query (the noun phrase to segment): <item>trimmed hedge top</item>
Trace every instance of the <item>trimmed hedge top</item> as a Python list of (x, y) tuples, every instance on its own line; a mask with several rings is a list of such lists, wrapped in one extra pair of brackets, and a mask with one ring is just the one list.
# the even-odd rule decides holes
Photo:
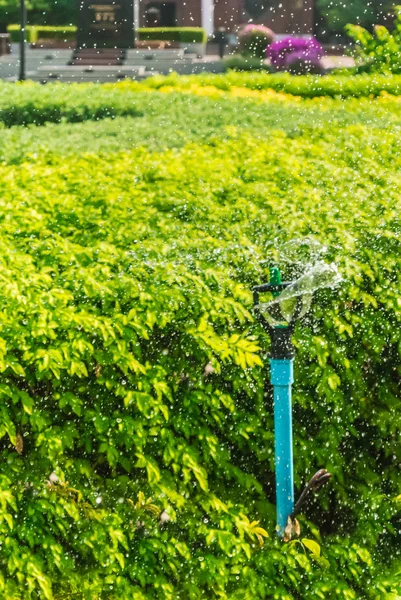
[[(39, 26), (32, 26), (28, 25), (26, 28), (26, 38), (29, 43), (36, 44), (39, 39), (55, 39), (69, 41), (76, 39), (77, 26), (47, 26), (43, 25)], [(11, 36), (12, 42), (18, 42), (20, 34), (20, 25), (16, 24), (7, 26), (7, 31)]]
[(193, 86), (207, 88), (203, 95), (208, 91), (212, 93), (211, 86), (225, 92), (230, 92), (235, 88), (242, 88), (242, 95), (246, 94), (245, 89), (257, 91), (266, 91), (270, 90), (304, 98), (330, 97), (334, 98), (367, 97), (385, 96), (387, 93), (396, 96), (401, 95), (401, 75), (374, 75), (364, 74), (353, 76), (342, 73), (319, 76), (308, 75), (296, 76), (286, 73), (262, 73), (258, 72), (244, 73), (237, 73), (233, 71), (226, 74), (203, 73), (198, 75), (179, 76), (174, 73), (167, 76), (155, 76), (140, 83), (132, 82), (125, 82), (124, 86), (135, 86), (156, 88), (173, 88), (178, 91), (193, 90)]
[(168, 27), (164, 28), (139, 28), (138, 33), (139, 39), (142, 41), (148, 40), (149, 41), (155, 40), (186, 43), (206, 43), (207, 39), (206, 31), (202, 28), (196, 27)]
[[(138, 37), (141, 41), (152, 40), (188, 43), (206, 43), (207, 39), (206, 31), (202, 28), (196, 27), (173, 27), (169, 28), (139, 28), (137, 31)], [(60, 39), (71, 40), (76, 39), (77, 27), (72, 25), (66, 26), (29, 26), (26, 27), (27, 35), (27, 41), (32, 44), (36, 44), (38, 39)], [(7, 30), (10, 34), (13, 42), (19, 42), (20, 25), (16, 24), (7, 26)]]

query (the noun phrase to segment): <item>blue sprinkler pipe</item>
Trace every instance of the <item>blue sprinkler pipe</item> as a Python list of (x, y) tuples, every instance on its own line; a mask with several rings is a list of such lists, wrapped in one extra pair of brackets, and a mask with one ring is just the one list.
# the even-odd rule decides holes
[[(271, 338), (270, 366), (271, 372), (270, 377), (274, 393), (275, 466), (276, 480), (277, 531), (280, 537), (289, 540), (293, 533), (293, 519), (300, 510), (310, 492), (317, 489), (327, 482), (332, 475), (325, 469), (321, 469), (311, 478), (294, 507), (293, 443), (291, 393), (293, 381), (294, 348), (292, 342), (292, 337), (297, 319), (302, 316), (302, 299), (297, 296), (292, 317), (287, 319), (282, 313), (279, 298), (283, 290), (291, 284), (281, 281), (281, 272), (276, 266), (270, 269), (270, 282), (253, 288), (255, 314)], [(277, 301), (266, 305), (271, 318), (267, 320), (261, 312), (261, 307), (259, 303), (259, 293), (270, 292)], [(287, 525), (290, 525), (290, 532), (286, 531)]]
[(288, 519), (294, 509), (294, 482), (293, 461), (291, 385), (293, 384), (293, 359), (278, 359), (270, 358), (271, 380), (274, 392), (274, 414), (275, 450), (276, 496), (277, 526), (278, 535), (283, 538)]
[(260, 292), (270, 292), (278, 299), (282, 290), (290, 284), (281, 282), (281, 274), (278, 268), (271, 268), (270, 273), (270, 282), (254, 288), (254, 302), (256, 315), (270, 336), (271, 340), (271, 350), (270, 357), (271, 377), (274, 393), (275, 464), (276, 482), (277, 531), (280, 537), (284, 537), (288, 519), (294, 513), (294, 482), (293, 459), (292, 420), (291, 390), (294, 379), (293, 374), (294, 350), (291, 338), (296, 320), (300, 313), (301, 307), (298, 301), (291, 321), (287, 322), (281, 314), (279, 302), (272, 309), (273, 317), (276, 325), (271, 325), (260, 312), (259, 297)]

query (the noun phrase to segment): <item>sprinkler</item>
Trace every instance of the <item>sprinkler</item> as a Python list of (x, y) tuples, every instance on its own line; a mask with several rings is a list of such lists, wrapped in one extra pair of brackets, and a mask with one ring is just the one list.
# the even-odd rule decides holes
[[(295, 353), (292, 338), (296, 322), (303, 317), (310, 307), (312, 299), (312, 290), (298, 283), (306, 279), (290, 282), (282, 282), (279, 267), (272, 267), (270, 271), (270, 282), (253, 288), (255, 315), (269, 335), (271, 340), (270, 365), (270, 379), (273, 386), (274, 398), (275, 465), (276, 483), (277, 531), (279, 536), (286, 540), (290, 539), (297, 528), (295, 517), (311, 491), (317, 489), (332, 477), (324, 468), (318, 471), (308, 483), (295, 506), (294, 504), (293, 442), (291, 396), (292, 385), (294, 381), (293, 366)], [(258, 297), (263, 293), (271, 293), (272, 299), (269, 303), (261, 304)]]

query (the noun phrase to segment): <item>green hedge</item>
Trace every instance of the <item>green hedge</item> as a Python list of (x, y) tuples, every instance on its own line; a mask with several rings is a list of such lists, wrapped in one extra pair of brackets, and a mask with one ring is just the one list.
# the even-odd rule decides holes
[(75, 41), (77, 33), (77, 28), (74, 26), (59, 27), (45, 26), (34, 26), (34, 34), (36, 37), (35, 44), (38, 39), (54, 39), (66, 41)]
[[(53, 39), (69, 41), (74, 41), (76, 38), (77, 26), (65, 26), (61, 27), (53, 26), (30, 26), (28, 25), (26, 29), (26, 38), (29, 43), (36, 44), (39, 39)], [(11, 36), (12, 42), (19, 42), (20, 38), (20, 25), (8, 25), (7, 30)]]
[(177, 42), (186, 43), (206, 43), (207, 37), (206, 31), (202, 28), (196, 27), (168, 27), (164, 28), (138, 28), (138, 36), (141, 41), (152, 40)]
[(122, 94), (117, 87), (106, 89), (99, 94), (99, 90), (96, 86), (79, 84), (67, 86), (46, 86), (46, 90), (41, 91), (41, 86), (30, 82), (25, 85), (15, 87), (11, 94), (7, 94), (8, 86), (0, 83), (0, 120), (5, 126), (10, 127), (17, 125), (27, 125), (31, 124), (42, 125), (48, 122), (78, 122), (108, 118), (124, 115), (133, 117), (140, 116), (141, 112), (133, 101), (129, 94)]
[[(167, 151), (150, 152), (132, 135), (129, 151), (91, 153), (86, 126), (55, 125), (42, 129), (17, 127), (7, 131), (21, 147), (28, 131), (37, 145), (17, 164), (1, 162), (0, 287), (0, 597), (10, 600), (333, 600), (394, 600), (401, 594), (399, 540), (401, 527), (400, 364), (401, 284), (399, 146), (400, 112), (398, 99), (302, 100), (285, 96), (262, 102), (233, 100), (233, 109), (260, 125), (250, 132), (247, 119), (234, 118), (201, 142), (202, 129), (212, 121), (211, 115), (198, 116), (204, 104), (217, 124), (229, 97), (220, 100), (154, 92), (141, 94), (148, 107), (148, 138), (166, 134), (166, 123), (178, 123), (181, 141), (193, 133), (189, 118), (196, 114), (199, 140)], [(337, 262), (345, 281), (336, 291), (318, 291), (311, 316), (297, 328), (294, 397), (295, 472), (297, 492), (317, 467), (328, 467), (334, 479), (306, 509), (300, 542), (283, 546), (275, 537), (272, 392), (266, 384), (269, 340), (253, 318), (251, 287), (267, 277), (268, 264), (287, 241), (302, 238), (327, 246), (326, 260)], [(118, 86), (0, 85), (0, 99), (27, 111), (40, 112), (57, 97), (65, 113), (90, 109), (93, 102), (116, 103), (116, 93), (136, 104), (129, 83)], [(44, 139), (59, 132), (60, 152), (65, 135), (85, 150), (60, 157), (46, 150)], [(118, 139), (125, 122), (116, 123), (90, 123), (96, 134)], [(157, 95), (163, 118), (156, 121), (153, 107)], [(227, 90), (239, 75), (226, 77)], [(134, 133), (138, 124), (125, 119)]]
[[(137, 32), (139, 40), (155, 40), (188, 43), (206, 43), (207, 37), (205, 30), (198, 27), (174, 27), (170, 28), (139, 28)], [(27, 41), (34, 44), (40, 39), (76, 40), (77, 26), (27, 26)], [(11, 34), (12, 42), (18, 42), (19, 38), (20, 26), (16, 24), (7, 26), (7, 31)]]
[[(65, 86), (59, 85), (55, 88), (53, 84), (44, 88), (38, 84), (28, 83), (16, 86), (4, 83), (0, 85), (0, 121), (8, 127), (33, 124), (42, 125), (48, 122), (77, 122), (122, 116), (139, 116), (143, 113), (146, 102), (140, 99), (141, 94), (151, 89), (155, 92), (164, 88), (186, 93), (195, 87), (197, 92), (203, 92), (201, 88), (206, 88), (211, 94), (214, 87), (218, 91), (226, 92), (228, 102), (230, 90), (240, 88), (259, 91), (270, 90), (311, 99), (327, 96), (329, 98), (365, 98), (380, 96), (384, 93), (397, 96), (401, 94), (401, 75), (395, 75), (321, 76), (293, 76), (288, 74), (242, 73), (231, 71), (225, 75), (205, 74), (179, 77), (174, 74), (166, 77), (156, 76), (142, 82), (128, 81), (121, 84), (108, 84), (101, 87), (83, 84)], [(336, 111), (342, 104), (326, 105)], [(301, 112), (305, 115), (308, 109), (307, 103)], [(238, 110), (243, 110), (243, 105), (238, 104)], [(133, 101), (133, 91), (137, 97)], [(240, 61), (238, 68), (243, 68)], [(263, 114), (263, 121), (268, 114)], [(357, 103), (353, 109), (358, 110)], [(171, 107), (175, 104), (170, 100)]]
[[(363, 75), (352, 77), (328, 76), (322, 77), (298, 76), (260, 73), (239, 73), (231, 71), (226, 75), (207, 74), (181, 77), (173, 76), (148, 78), (145, 82), (128, 81), (121, 84), (108, 84), (100, 87), (92, 84), (51, 85), (45, 87), (30, 82), (16, 86), (4, 83), (0, 85), (0, 122), (9, 127), (17, 125), (43, 125), (49, 122), (58, 123), (63, 121), (72, 123), (124, 116), (139, 117), (146, 112), (147, 93), (151, 88), (155, 93), (165, 88), (188, 92), (194, 86), (203, 93), (202, 88), (206, 88), (210, 93), (213, 88), (227, 93), (226, 103), (230, 101), (229, 94), (230, 90), (241, 86), (253, 90), (267, 90), (271, 89), (312, 99), (326, 94), (330, 97), (349, 98), (380, 96), (384, 90), (390, 94), (401, 94), (401, 76), (375, 76)], [(307, 120), (309, 103), (304, 106), (299, 105), (297, 114), (303, 114), (303, 120)], [(342, 104), (333, 100), (333, 104), (327, 104), (326, 111), (338, 111)], [(271, 105), (267, 105), (275, 118), (281, 119), (279, 108), (275, 107), (273, 112)], [(228, 104), (226, 108), (229, 120), (233, 120), (232, 109), (233, 104)], [(250, 111), (253, 124), (257, 119), (257, 107)], [(245, 99), (235, 105), (240, 112), (244, 110)], [(262, 123), (269, 121), (269, 113), (264, 113), (261, 119)], [(171, 111), (175, 105), (174, 100), (169, 100)], [(185, 110), (185, 100), (182, 105), (177, 111)], [(355, 104), (353, 110), (358, 110), (361, 105)], [(293, 118), (294, 123), (298, 120), (295, 114)], [(213, 102), (208, 110), (213, 111)], [(282, 101), (278, 100), (278, 104), (282, 106)], [(364, 110), (368, 109), (365, 103)]]
[[(368, 126), (330, 127), (314, 133), (270, 131), (265, 140), (240, 133), (166, 152), (151, 153), (142, 148), (111, 155), (29, 158), (22, 165), (0, 165), (4, 219), (0, 221), (1, 288), (0, 485), (1, 518), (0, 591), (4, 598), (160, 600), (260, 600), (387, 599), (400, 592), (399, 563), (392, 564), (401, 525), (396, 496), (401, 493), (399, 394), (400, 251), (399, 236), (398, 125), (385, 136), (373, 123)], [(252, 285), (266, 279), (266, 258), (276, 253), (276, 244), (307, 236), (328, 246), (328, 259), (337, 261), (345, 280), (339, 291), (318, 293), (312, 319), (297, 329), (296, 384), (294, 388), (295, 469), (297, 489), (321, 465), (334, 473), (333, 481), (308, 510), (316, 525), (303, 521), (303, 542), (285, 547), (274, 539), (273, 421), (270, 389), (265, 387), (268, 339), (252, 318)]]
[[(10, 34), (12, 42), (16, 43), (20, 41), (20, 25), (8, 25), (7, 28), (7, 32)], [(27, 26), (26, 29), (26, 38), (27, 42), (32, 43), (32, 26)]]
[(257, 58), (251, 57), (245, 57), (241, 55), (235, 55), (224, 58), (224, 63), (227, 70), (231, 70), (240, 72), (259, 71), (264, 71), (271, 72), (271, 67), (262, 60)]
[(277, 73), (271, 74), (264, 72), (239, 73), (234, 71), (223, 74), (202, 73), (198, 75), (180, 76), (173, 74), (166, 76), (157, 76), (146, 80), (141, 85), (157, 89), (165, 87), (173, 87), (178, 91), (189, 90), (193, 85), (206, 87), (213, 86), (226, 92), (235, 87), (243, 87), (253, 90), (271, 90), (305, 98), (316, 98), (320, 97), (343, 98), (376, 97), (385, 93), (397, 96), (401, 94), (401, 75), (377, 75), (363, 74), (351, 76), (347, 74), (331, 74), (322, 76), (308, 75), (299, 76), (286, 73)]
[[(233, 128), (257, 136), (261, 130), (268, 132), (280, 125), (280, 130), (289, 135), (310, 130), (314, 114), (316, 123), (313, 131), (335, 126), (336, 130), (344, 129), (351, 123), (365, 126), (374, 122), (377, 127), (387, 128), (390, 113), (392, 122), (396, 117), (394, 110), (398, 105), (395, 98), (372, 103), (370, 98), (342, 100), (327, 99), (298, 101), (289, 96), (285, 97), (271, 95), (268, 103), (233, 97), (229, 94), (219, 95), (217, 112), (215, 87), (210, 97), (205, 97), (201, 88), (200, 94), (177, 93), (163, 94), (146, 92), (146, 88), (131, 90), (127, 83), (117, 85), (119, 89), (126, 86), (130, 89), (123, 99), (127, 111), (137, 111), (133, 118), (121, 114), (123, 107), (119, 96), (105, 95), (106, 86), (57, 84), (43, 86), (28, 84), (15, 86), (9, 82), (0, 85), (1, 113), (10, 123), (9, 106), (13, 111), (13, 99), (18, 106), (18, 113), (12, 116), (23, 123), (24, 119), (43, 127), (1, 127), (0, 162), (18, 163), (25, 157), (39, 152), (44, 155), (50, 152), (65, 155), (87, 152), (108, 153), (144, 146), (150, 149), (158, 150), (183, 146), (189, 142), (203, 143), (216, 137), (224, 137)], [(68, 103), (59, 105), (58, 112), (47, 111), (47, 123), (40, 119), (41, 107), (55, 98), (68, 98)], [(87, 102), (94, 107), (95, 100), (102, 100), (102, 113), (106, 119), (90, 118), (91, 112), (87, 103), (79, 109), (82, 103)], [(88, 119), (78, 127), (74, 122), (82, 113)], [(166, 104), (168, 108), (169, 127), (165, 128)], [(17, 91), (24, 92), (24, 98), (15, 96)], [(76, 89), (78, 95), (71, 95), (71, 87)], [(53, 116), (58, 118), (57, 122), (49, 123)], [(110, 118), (107, 118), (107, 102)], [(120, 114), (116, 114), (118, 106)]]

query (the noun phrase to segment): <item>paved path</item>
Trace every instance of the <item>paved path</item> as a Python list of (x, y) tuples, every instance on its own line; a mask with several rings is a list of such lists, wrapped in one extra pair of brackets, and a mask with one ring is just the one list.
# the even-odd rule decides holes
[[(197, 73), (204, 71), (221, 72), (222, 66), (218, 56), (208, 56), (201, 60), (186, 58), (179, 60), (172, 60), (167, 58), (143, 61), (127, 60), (127, 66), (143, 64), (150, 72), (168, 73), (170, 69), (187, 74), (192, 72)], [(32, 49), (27, 46), (26, 53), (26, 69), (27, 79), (32, 78), (39, 81), (41, 75), (56, 70), (54, 67), (65, 67), (72, 55), (72, 50), (66, 49), (55, 50), (49, 49)], [(12, 54), (0, 56), (0, 79), (17, 79), (19, 74), (19, 44), (12, 44)], [(322, 62), (326, 68), (351, 67), (354, 63), (352, 58), (343, 56), (326, 56)], [(122, 76), (118, 74), (118, 67), (116, 67), (115, 80)], [(111, 81), (114, 76), (110, 73), (105, 80)], [(87, 79), (96, 80), (88, 75), (83, 77), (82, 80)], [(78, 71), (72, 80), (79, 80)]]
[(328, 55), (321, 60), (325, 68), (331, 68), (329, 69), (338, 68), (348, 68), (354, 66), (355, 62), (353, 58), (348, 56), (332, 56)]
[[(27, 74), (36, 72), (40, 66), (50, 66), (53, 64), (66, 64), (71, 57), (72, 51), (68, 49), (54, 50), (37, 49), (33, 50), (27, 46), (26, 51), (26, 70)], [(12, 54), (0, 56), (0, 79), (14, 78), (18, 78), (20, 64), (19, 57), (19, 48), (18, 44), (12, 44)]]

